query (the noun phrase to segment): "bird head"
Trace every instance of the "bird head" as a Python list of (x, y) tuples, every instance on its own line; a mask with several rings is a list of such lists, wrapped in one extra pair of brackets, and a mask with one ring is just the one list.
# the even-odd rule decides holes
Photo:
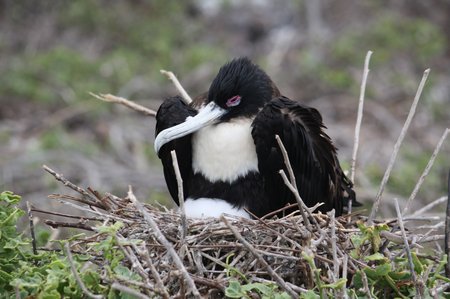
[(249, 58), (244, 57), (235, 59), (221, 67), (218, 73), (214, 79), (209, 89), (206, 101), (196, 116), (187, 118), (185, 122), (162, 131), (158, 135), (155, 140), (155, 147), (156, 153), (166, 143), (170, 141), (190, 134), (206, 126), (213, 125), (222, 122), (230, 121), (235, 118), (242, 117), (254, 117), (264, 105), (271, 100), (272, 96), (276, 89), (268, 75), (256, 65), (251, 62)]

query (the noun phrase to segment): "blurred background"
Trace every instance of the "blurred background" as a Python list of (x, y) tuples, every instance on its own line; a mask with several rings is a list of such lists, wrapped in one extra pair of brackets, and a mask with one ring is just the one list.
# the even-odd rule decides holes
[[(153, 150), (154, 119), (118, 105), (99, 102), (87, 93), (110, 93), (121, 96), (156, 110), (164, 98), (178, 93), (172, 83), (159, 73), (160, 68), (173, 71), (191, 96), (206, 91), (220, 66), (237, 56), (249, 56), (271, 76), (284, 95), (317, 108), (322, 114), (330, 136), (335, 140), (343, 169), (349, 169), (360, 86), (365, 55), (369, 49), (374, 52), (371, 59), (355, 184), (358, 197), (369, 210), (394, 146), (408, 112), (424, 70), (431, 67), (431, 72), (416, 113), (391, 175), (380, 211), (383, 216), (392, 216), (392, 197), (407, 198), (427, 163), (436, 144), (450, 121), (450, 2), (445, 0), (347, 1), (303, 0), (291, 1), (247, 0), (130, 1), (52, 0), (29, 1), (0, 0), (0, 191), (11, 190), (40, 208), (56, 209), (46, 195), (53, 193), (71, 193), (41, 168), (44, 163), (80, 186), (124, 196), (130, 184), (141, 201), (171, 204), (164, 180), (161, 165)], [(447, 139), (415, 202), (415, 206), (421, 206), (446, 194), (446, 183), (450, 162), (450, 141)]]

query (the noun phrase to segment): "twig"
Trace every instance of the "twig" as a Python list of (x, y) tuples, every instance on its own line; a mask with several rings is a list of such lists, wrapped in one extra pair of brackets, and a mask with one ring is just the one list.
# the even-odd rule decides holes
[(450, 129), (447, 128), (444, 132), (442, 136), (436, 146), (429, 161), (428, 162), (414, 189), (407, 201), (403, 210), (402, 215), (406, 215), (405, 214), (409, 207), (412, 201), (416, 196), (425, 178), (428, 174), (438, 154), (443, 143), (447, 136), (450, 131)]
[(117, 282), (114, 282), (111, 286), (111, 288), (122, 292), (130, 295), (137, 298), (144, 299), (149, 299), (151, 298), (141, 293), (136, 290), (121, 284)]
[(82, 221), (75, 223), (62, 222), (49, 220), (45, 220), (45, 224), (46, 224), (53, 228), (66, 227), (81, 229), (91, 231), (95, 231), (92, 227), (87, 225)]
[(256, 249), (248, 242), (244, 239), (240, 233), (228, 222), (226, 218), (222, 215), (220, 218), (223, 223), (230, 229), (235, 236), (253, 255), (258, 261), (260, 263), (266, 268), (269, 274), (280, 286), (284, 290), (291, 296), (294, 298), (298, 298), (298, 294), (289, 287), (286, 283), (271, 267), (261, 255), (257, 253)]
[(436, 206), (445, 202), (447, 202), (448, 198), (447, 196), (442, 196), (444, 197), (441, 197), (428, 204), (420, 209), (416, 211), (408, 217), (406, 218), (412, 217), (418, 215), (422, 215), (424, 214)]
[(96, 221), (104, 221), (104, 219), (93, 217), (88, 217), (84, 215), (82, 216), (76, 216), (68, 214), (56, 212), (47, 211), (35, 208), (36, 207), (31, 207), (31, 211), (45, 214), (58, 216), (75, 219), (82, 219)]
[[(359, 144), (360, 131), (362, 120), (365, 95), (366, 84), (368, 76), (369, 70), (369, 64), (371, 56), (373, 52), (369, 50), (366, 55), (365, 59), (363, 75), (362, 81), (360, 89), (360, 93), (358, 109), (356, 125), (355, 124), (354, 143), (351, 164), (351, 172), (350, 179), (354, 184), (355, 174), (355, 168), (357, 155)], [(350, 203), (352, 201), (349, 201), (349, 205)]]
[[(346, 280), (347, 280), (347, 276), (348, 262), (348, 257), (349, 256), (345, 255), (343, 257), (343, 263), (342, 278)], [(347, 289), (344, 285), (343, 289), (344, 291), (344, 297), (345, 299), (349, 298), (348, 295)]]
[(444, 251), (447, 256), (447, 263), (445, 267), (445, 273), (448, 278), (450, 278), (450, 171), (449, 169), (448, 178), (448, 185), (447, 206), (446, 210), (445, 229), (445, 238)]
[(182, 244), (184, 243), (187, 233), (188, 224), (187, 224), (185, 208), (184, 203), (183, 180), (180, 171), (176, 153), (173, 149), (171, 152), (173, 166), (175, 173), (178, 189), (178, 196), (180, 207), (181, 229), (181, 240)]
[(174, 263), (181, 272), (191, 291), (196, 298), (200, 298), (201, 296), (192, 279), (183, 264), (183, 263), (178, 255), (172, 245), (162, 233), (157, 224), (150, 214), (146, 211), (142, 204), (137, 200), (130, 187), (128, 193), (128, 197), (142, 215), (145, 221), (149, 224), (152, 229), (155, 236), (161, 244), (165, 247), (169, 254), (172, 258)]
[(284, 146), (283, 141), (282, 143), (281, 139), (277, 133), (275, 136), (277, 142), (279, 146), (283, 156), (284, 162), (287, 168), (291, 184), (296, 187), (297, 185), (295, 176), (289, 159), (287, 151)]
[(131, 246), (136, 247), (135, 251), (139, 251), (139, 253), (147, 264), (148, 267), (150, 267), (150, 270), (156, 282), (156, 284), (160, 291), (160, 293), (163, 297), (164, 298), (169, 298), (170, 296), (164, 284), (161, 279), (161, 277), (159, 273), (156, 269), (153, 263), (150, 258), (147, 247), (146, 246), (145, 241), (143, 241), (142, 250), (137, 250), (137, 246), (133, 243), (131, 243)]
[(32, 207), (30, 202), (28, 200), (26, 204), (27, 206), (27, 212), (29, 221), (31, 238), (32, 238), (32, 244), (33, 254), (35, 255), (39, 254), (37, 252), (36, 246), (37, 248), (36, 241), (34, 227), (32, 211)]
[(368, 219), (368, 224), (371, 225), (381, 202), (383, 192), (386, 184), (389, 178), (398, 153), (401, 145), (414, 115), (419, 100), (429, 73), (431, 69), (425, 69), (422, 79), (420, 83), (413, 102), (406, 120), (404, 124), (400, 134), (394, 146), (393, 152), (392, 152), (388, 166), (385, 172), (382, 180), (380, 186), (379, 190), (376, 196), (375, 201)]
[(58, 181), (62, 182), (65, 186), (67, 186), (73, 190), (87, 197), (93, 201), (94, 203), (98, 203), (98, 200), (92, 195), (85, 190), (72, 183), (68, 180), (61, 174), (56, 173), (53, 169), (50, 168), (46, 165), (42, 165), (43, 169), (55, 177)]
[(149, 116), (156, 116), (156, 112), (155, 111), (138, 104), (134, 102), (128, 100), (124, 98), (115, 96), (110, 94), (97, 94), (90, 92), (89, 93), (90, 95), (100, 100), (105, 102), (116, 103), (123, 105), (131, 109)]
[(416, 295), (418, 298), (422, 298), (422, 293), (419, 280), (418, 282), (417, 277), (414, 268), (414, 263), (413, 263), (411, 251), (404, 226), (400, 209), (397, 198), (394, 198), (394, 200), (396, 212), (398, 219), (398, 223), (401, 230), (402, 236), (404, 243), (405, 248), (407, 255), (409, 266), (410, 268), (412, 281), (414, 282), (416, 289)]
[(306, 216), (304, 207), (306, 207), (306, 206), (301, 198), (299, 193), (296, 187), (293, 186), (289, 181), (284, 171), (285, 170), (280, 170), (279, 173), (281, 176), (283, 180), (286, 185), (294, 195), (295, 199), (296, 199), (299, 210), (304, 221), (306, 227), (309, 229), (312, 228), (309, 226), (311, 226), (310, 222), (307, 216)]
[(330, 216), (331, 236), (332, 253), (333, 259), (333, 266), (334, 282), (338, 279), (339, 275), (339, 271), (340, 267), (338, 258), (337, 253), (337, 239), (335, 231), (336, 230), (335, 223), (335, 211), (334, 209), (330, 212), (331, 218)]
[(117, 232), (114, 236), (117, 244), (118, 246), (122, 251), (123, 252), (130, 262), (132, 269), (135, 269), (138, 274), (142, 277), (144, 284), (146, 284), (148, 289), (149, 288), (154, 289), (151, 285), (147, 274), (145, 270), (140, 261), (134, 253), (129, 247), (125, 247), (125, 246), (127, 242), (125, 238), (118, 233)]
[(176, 88), (180, 93), (186, 104), (190, 104), (192, 101), (191, 97), (190, 97), (181, 84), (173, 73), (174, 72), (164, 70), (160, 70), (161, 73), (165, 75), (172, 81)]
[(368, 280), (366, 273), (363, 270), (359, 273), (361, 273), (362, 280), (364, 289), (368, 298), (371, 299), (373, 298), (369, 287)]
[(97, 295), (90, 292), (86, 287), (83, 282), (80, 278), (74, 264), (73, 258), (70, 249), (70, 245), (68, 241), (64, 246), (65, 251), (73, 274), (78, 284), (82, 290), (84, 294), (91, 298), (98, 299), (96, 298), (100, 299), (104, 297), (101, 295)]

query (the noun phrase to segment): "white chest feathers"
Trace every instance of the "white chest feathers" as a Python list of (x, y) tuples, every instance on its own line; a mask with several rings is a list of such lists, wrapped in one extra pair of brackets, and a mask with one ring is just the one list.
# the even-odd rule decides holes
[(243, 209), (238, 208), (234, 207), (226, 201), (220, 199), (208, 198), (201, 198), (195, 199), (188, 198), (185, 203), (185, 212), (187, 217), (194, 218), (205, 218), (210, 217), (219, 218), (222, 214), (236, 216), (251, 219), (250, 215)]
[(232, 182), (239, 177), (244, 176), (251, 171), (258, 171), (258, 163), (255, 146), (251, 133), (251, 127), (252, 119), (237, 119), (232, 121), (209, 126), (205, 127), (194, 133), (192, 142), (193, 146), (193, 167), (194, 173), (200, 173), (212, 182), (221, 181), (228, 182)]

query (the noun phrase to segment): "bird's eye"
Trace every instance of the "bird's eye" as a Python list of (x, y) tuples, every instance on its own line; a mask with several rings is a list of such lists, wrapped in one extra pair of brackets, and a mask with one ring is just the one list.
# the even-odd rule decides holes
[(241, 100), (241, 96), (237, 95), (227, 100), (226, 105), (228, 107), (233, 107), (239, 105)]

